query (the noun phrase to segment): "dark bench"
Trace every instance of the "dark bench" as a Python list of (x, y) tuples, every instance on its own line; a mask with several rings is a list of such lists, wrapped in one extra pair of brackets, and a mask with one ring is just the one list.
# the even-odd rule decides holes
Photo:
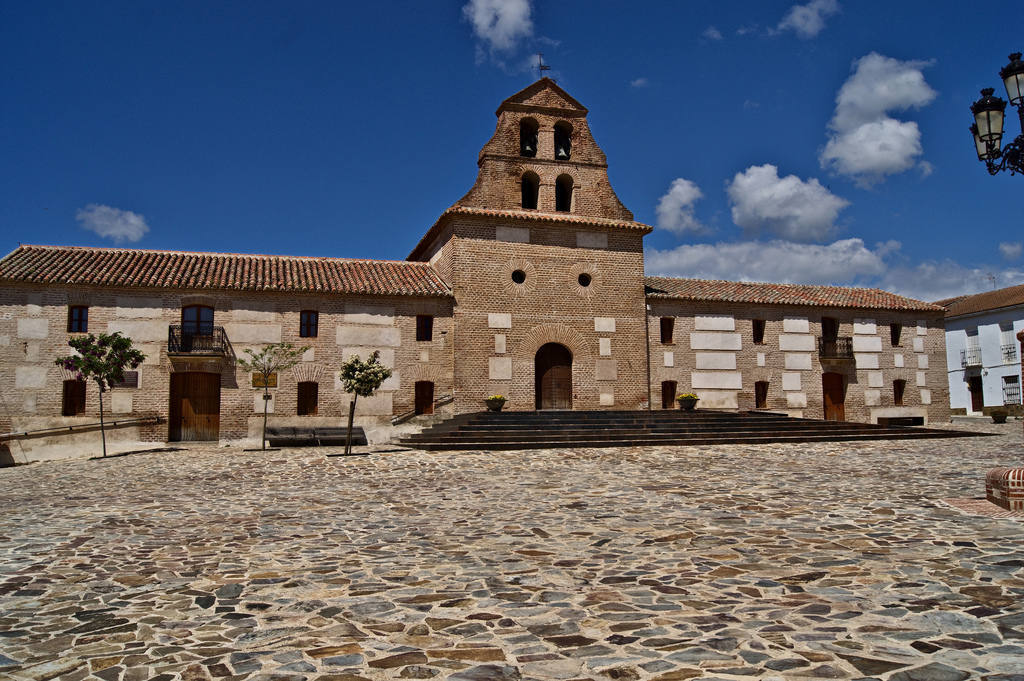
[[(267, 443), (272, 447), (321, 446), (342, 446), (346, 445), (347, 427), (285, 427), (267, 426)], [(352, 446), (368, 444), (363, 427), (353, 426), (352, 433)]]
[(924, 417), (918, 416), (900, 416), (898, 417), (879, 417), (877, 420), (878, 425), (885, 426), (924, 426)]

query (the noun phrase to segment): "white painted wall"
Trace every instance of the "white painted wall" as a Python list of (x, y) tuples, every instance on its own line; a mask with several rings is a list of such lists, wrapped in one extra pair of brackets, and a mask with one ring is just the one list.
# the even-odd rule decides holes
[(974, 369), (969, 373), (981, 376), (983, 388), (985, 406), (1000, 406), (1004, 404), (1002, 376), (1017, 376), (1020, 382), (1021, 371), (1019, 343), (1014, 339), (1017, 349), (1016, 362), (1004, 362), (1001, 350), (1002, 340), (1000, 326), (1001, 321), (1012, 323), (1014, 336), (1024, 328), (1024, 306), (1017, 306), (988, 312), (946, 319), (946, 344), (950, 402), (951, 408), (966, 408), (969, 412), (971, 403), (967, 382), (968, 371), (963, 370), (961, 362), (961, 351), (967, 348), (967, 330), (977, 328), (982, 363), (981, 370)]

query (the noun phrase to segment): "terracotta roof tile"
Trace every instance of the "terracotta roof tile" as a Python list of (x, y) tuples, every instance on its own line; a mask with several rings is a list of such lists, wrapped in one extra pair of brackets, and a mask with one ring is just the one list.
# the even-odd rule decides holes
[(939, 312), (943, 309), (930, 303), (907, 298), (878, 289), (831, 286), (761, 283), (656, 277), (646, 277), (645, 282), (648, 297), (701, 301), (746, 303), (751, 304), (787, 305)]
[(452, 292), (429, 263), (416, 262), (241, 254), (23, 245), (0, 260), (0, 280), (40, 283), (132, 287), (309, 292), (450, 297)]
[(445, 211), (428, 231), (408, 256), (408, 260), (415, 260), (423, 256), (424, 252), (451, 217), (455, 215), (466, 215), (492, 217), (510, 220), (523, 220), (537, 222), (632, 230), (646, 235), (654, 229), (650, 226), (636, 221), (581, 216), (564, 213), (547, 213), (534, 210), (509, 210), (480, 208), (454, 205)]
[(946, 308), (946, 317), (950, 317), (981, 312), (1018, 305), (1024, 305), (1024, 284), (996, 290), (950, 298), (938, 301), (935, 304)]

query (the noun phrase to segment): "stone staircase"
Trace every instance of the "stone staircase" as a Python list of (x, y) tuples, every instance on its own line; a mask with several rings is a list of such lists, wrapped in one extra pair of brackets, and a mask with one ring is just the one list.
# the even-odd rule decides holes
[(599, 411), (481, 412), (458, 415), (397, 441), (404, 446), (432, 450), (498, 450), (544, 448), (778, 443), (783, 442), (816, 442), (966, 437), (982, 434), (908, 426), (892, 426), (795, 418), (772, 412), (739, 412), (658, 410), (654, 411)]

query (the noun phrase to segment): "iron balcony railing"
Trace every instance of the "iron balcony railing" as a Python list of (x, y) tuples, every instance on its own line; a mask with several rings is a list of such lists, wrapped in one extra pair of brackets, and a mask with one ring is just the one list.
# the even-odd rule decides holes
[(981, 352), (980, 347), (970, 347), (961, 350), (961, 364), (963, 368), (980, 366), (982, 365)]
[(1005, 363), (1017, 363), (1017, 343), (1012, 343), (1001, 345), (1001, 351), (1004, 364)]
[(169, 326), (167, 354), (186, 354), (230, 356), (230, 345), (223, 327), (216, 326), (175, 324)]
[(1004, 383), (1003, 388), (1004, 405), (1016, 405), (1021, 404), (1021, 398), (1020, 383)]
[(852, 360), (854, 357), (851, 337), (844, 337), (828, 338), (820, 337), (818, 340), (818, 349), (819, 357), (823, 359), (840, 360)]

